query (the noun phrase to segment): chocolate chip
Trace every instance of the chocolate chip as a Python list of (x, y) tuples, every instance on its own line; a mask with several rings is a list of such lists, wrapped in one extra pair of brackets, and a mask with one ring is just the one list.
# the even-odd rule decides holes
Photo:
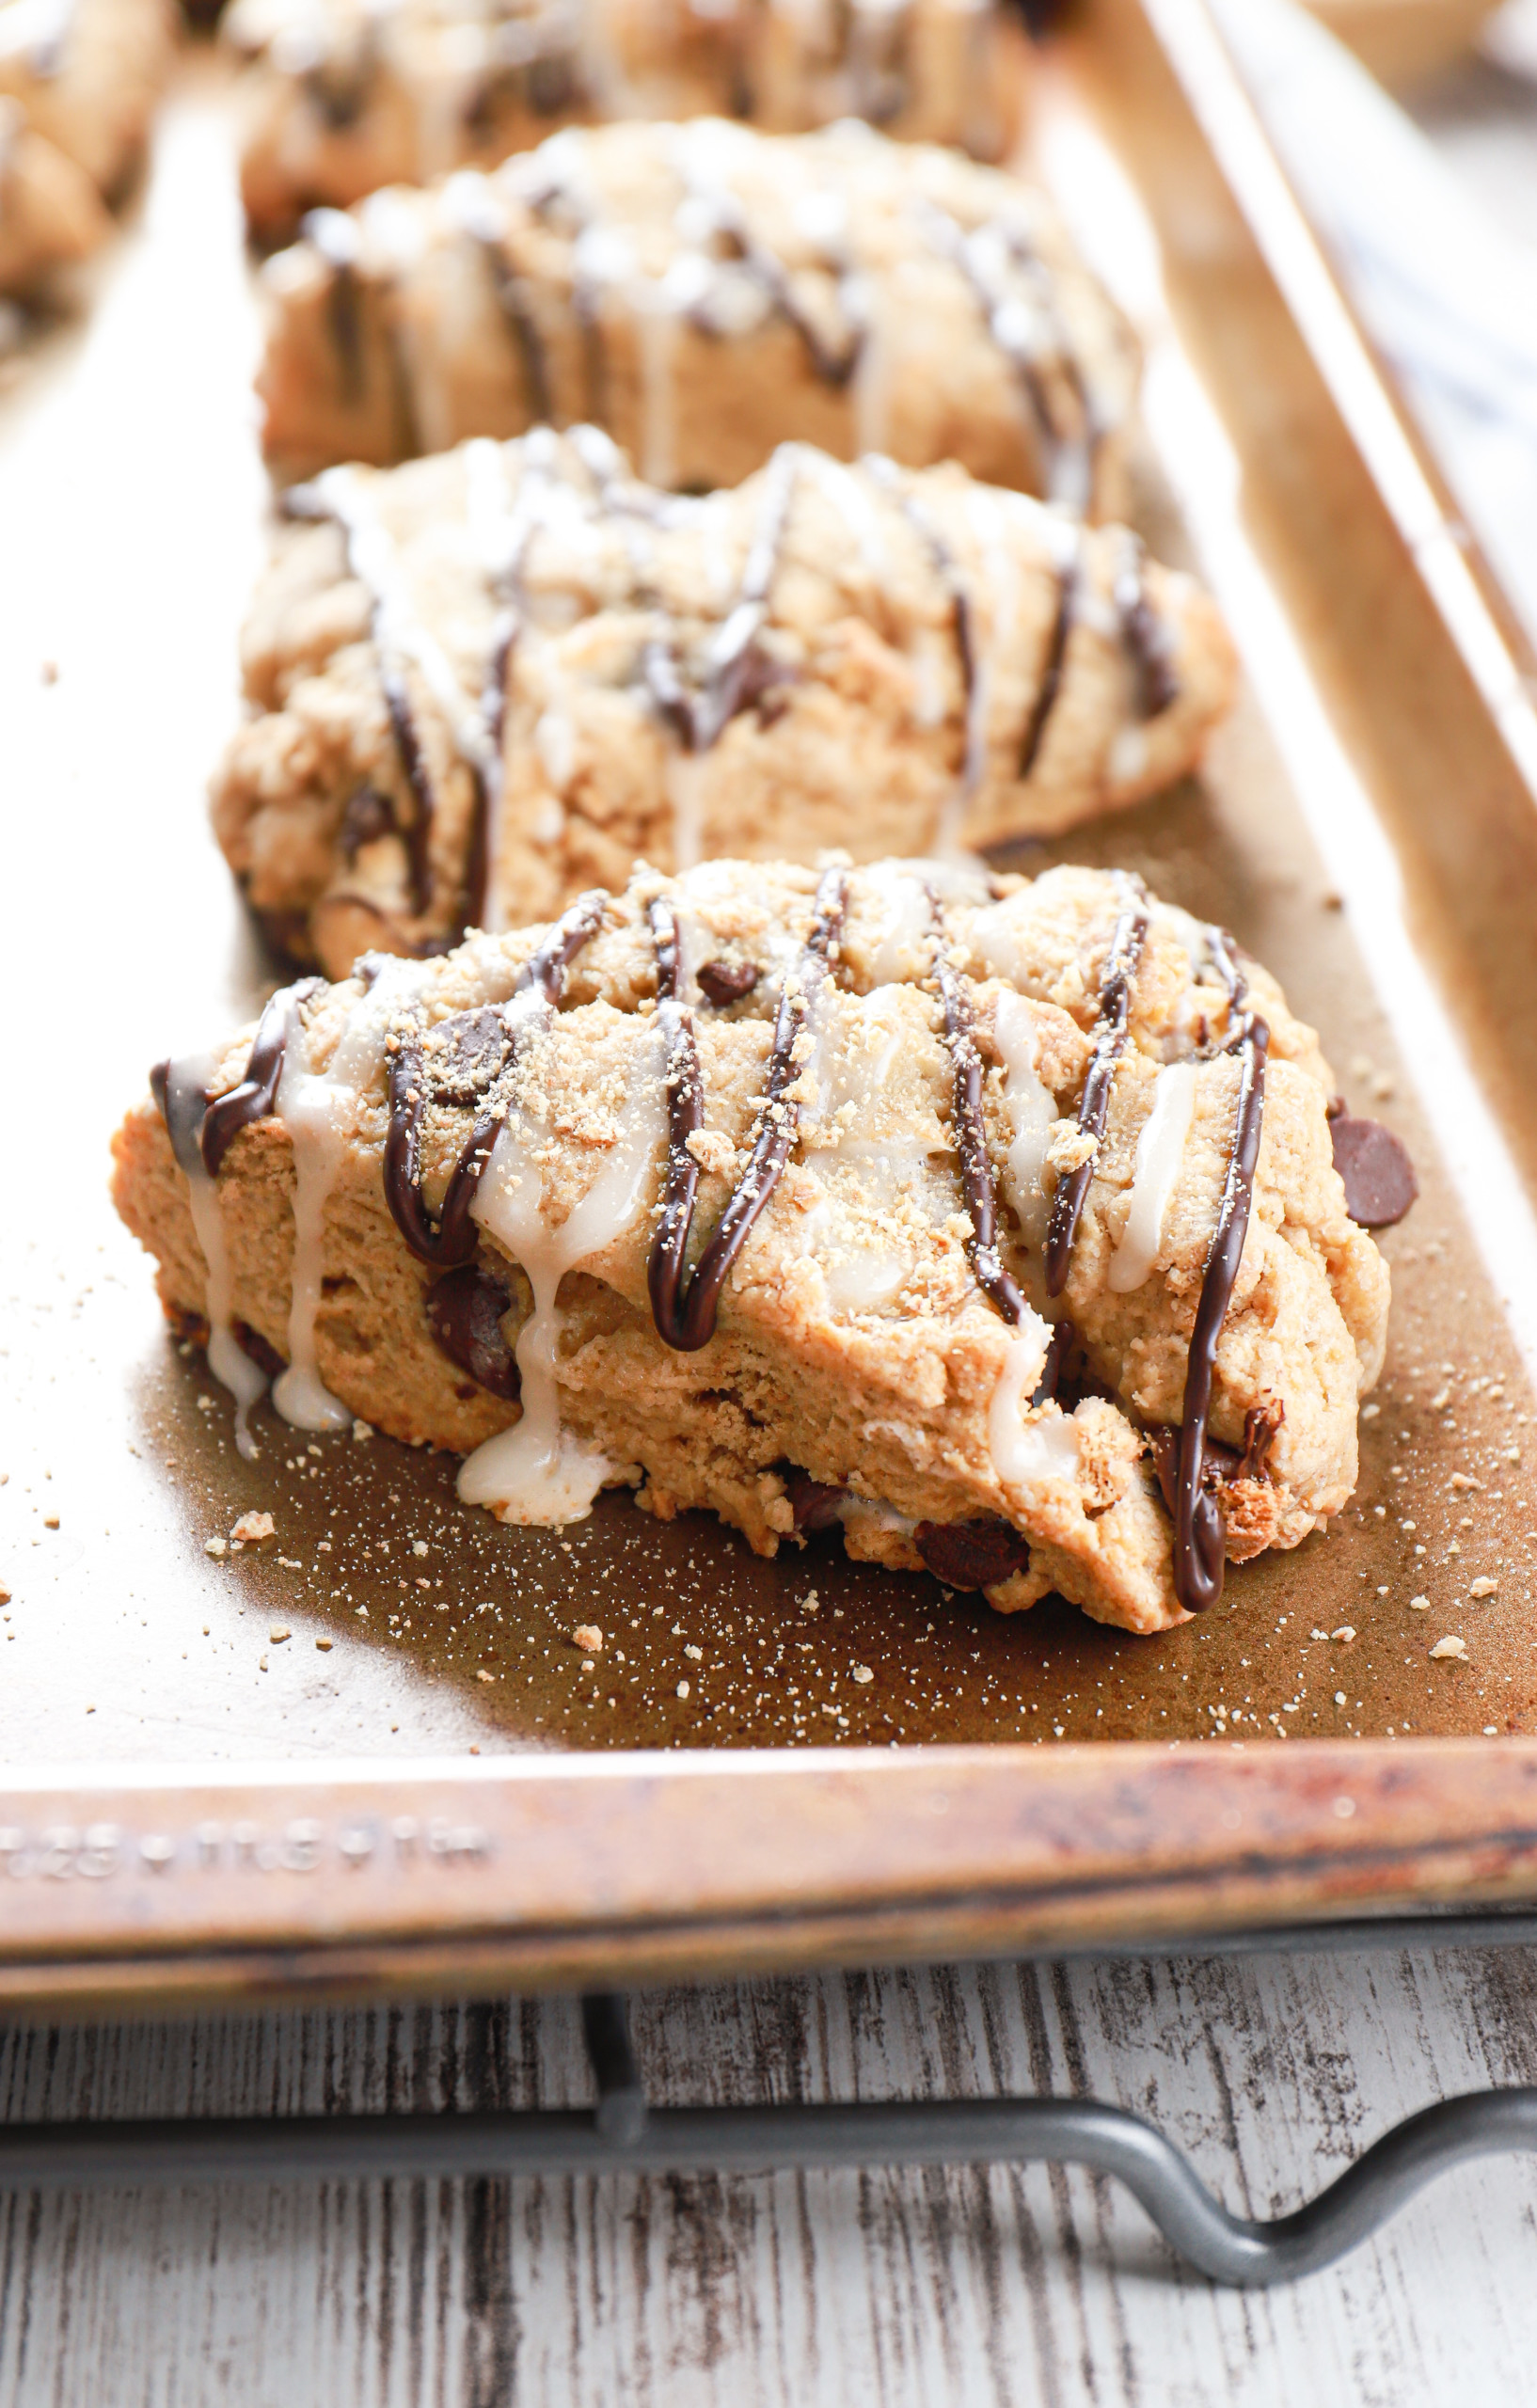
[(928, 1570), (946, 1586), (957, 1589), (984, 1588), (1003, 1581), (1029, 1563), (1029, 1546), (1023, 1536), (1001, 1517), (989, 1516), (954, 1524), (919, 1523), (914, 1532), (914, 1542)]
[[(1276, 1436), (1284, 1420), (1284, 1405), (1277, 1403), (1251, 1408), (1244, 1417), (1244, 1446), (1241, 1451), (1207, 1434), (1204, 1441), (1201, 1485), (1210, 1494), (1235, 1481), (1268, 1480), (1268, 1457)], [(1159, 1425), (1148, 1431), (1156, 1474), (1165, 1503), (1171, 1515), (1175, 1513), (1180, 1439), (1180, 1430)]]
[(449, 1018), (431, 1032), (423, 1045), (423, 1062), (433, 1101), (462, 1106), (473, 1105), (499, 1073), (511, 1050), (511, 1040), (502, 1015), (496, 1007), (487, 1006)]
[(429, 1290), (424, 1303), (430, 1331), (440, 1351), (484, 1389), (510, 1402), (520, 1396), (520, 1379), (515, 1361), (499, 1323), (510, 1302), (506, 1288), (474, 1262), (452, 1270)]
[(1418, 1181), (1410, 1157), (1401, 1140), (1386, 1124), (1343, 1113), (1329, 1122), (1335, 1167), (1344, 1183), (1347, 1213), (1361, 1228), (1375, 1228), (1392, 1226), (1402, 1219), (1418, 1196)]
[(848, 1492), (844, 1488), (818, 1482), (798, 1467), (785, 1465), (783, 1469), (785, 1493), (794, 1513), (796, 1531), (800, 1532), (820, 1531), (836, 1526), (841, 1518), (841, 1507)]
[(339, 847), (344, 860), (351, 864), (363, 847), (396, 830), (397, 820), (392, 800), (366, 784), (351, 796), (345, 807), (339, 837)]
[(724, 1008), (753, 990), (761, 974), (757, 964), (750, 962), (734, 962), (721, 958), (704, 963), (697, 973), (698, 983), (706, 999), (717, 1007)]

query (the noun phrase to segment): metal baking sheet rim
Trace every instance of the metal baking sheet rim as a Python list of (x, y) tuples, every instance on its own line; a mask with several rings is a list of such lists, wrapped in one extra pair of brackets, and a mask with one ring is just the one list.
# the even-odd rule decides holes
[(342, 1762), (318, 1777), (293, 1768), (43, 1771), (0, 1795), (0, 2010), (73, 2012), (261, 2003), (315, 1996), (567, 1988), (948, 1955), (984, 1956), (1217, 1936), (1441, 1906), (1537, 1901), (1537, 1741), (1427, 1740), (1395, 1750), (1358, 1741), (1293, 1743), (1283, 1755), (1127, 1743), (1115, 1749), (970, 1747), (675, 1756), (658, 1751), (396, 1766)]

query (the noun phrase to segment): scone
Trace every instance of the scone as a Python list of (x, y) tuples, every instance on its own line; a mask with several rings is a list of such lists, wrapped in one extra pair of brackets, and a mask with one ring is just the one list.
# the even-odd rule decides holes
[(1213, 605), (1192, 580), (1151, 563), (1125, 529), (1080, 530), (1028, 497), (976, 484), (959, 467), (904, 471), (879, 458), (848, 467), (804, 445), (785, 445), (744, 485), (698, 499), (639, 484), (606, 435), (581, 428), (498, 445), (486, 439), (388, 471), (340, 468), (289, 496), (291, 526), (257, 594), (243, 645), (249, 718), (229, 750), (213, 794), (217, 836), (254, 909), (280, 947), (341, 977), (363, 949), (422, 954), (445, 948), (467, 927), (499, 927), (551, 916), (588, 885), (623, 886), (638, 858), (673, 870), (716, 855), (812, 859), (831, 846), (863, 859), (975, 847), (1063, 828), (1146, 795), (1190, 768), (1232, 689), (1232, 649)]
[(1224, 934), (1154, 900), (1128, 875), (1059, 867), (1032, 883), (919, 862), (795, 866), (716, 862), (673, 879), (642, 867), (621, 895), (585, 894), (553, 926), (475, 939), (431, 963), (369, 957), (340, 985), (306, 981), (275, 996), (256, 1032), (204, 1057), (164, 1064), (116, 1139), (118, 1209), (155, 1257), (166, 1312), (208, 1324), (211, 1366), (248, 1410), (277, 1357), (277, 1409), (301, 1429), (344, 1428), (355, 1415), (403, 1440), (460, 1452), (459, 1494), (516, 1522), (557, 1526), (582, 1517), (604, 1484), (627, 1483), (658, 1516), (712, 1509), (766, 1555), (812, 1529), (841, 1528), (849, 1554), (982, 1591), (1006, 1611), (1057, 1591), (1097, 1618), (1140, 1633), (1166, 1628), (1216, 1599), (1226, 1562), (1296, 1545), (1343, 1507), (1356, 1480), (1356, 1412), (1384, 1358), (1389, 1276), (1332, 1163), (1327, 1068), (1271, 978)]
[(224, 19), (225, 38), (246, 60), (242, 187), (251, 229), (264, 242), (287, 239), (310, 207), (345, 207), (387, 183), (420, 182), (465, 165), (493, 166), (566, 124), (608, 119), (728, 116), (785, 133), (858, 116), (903, 138), (956, 144), (984, 157), (1003, 154), (1018, 115), (1016, 47), (999, 40), (995, 0), (857, 0), (849, 8), (791, 7), (783, 0), (725, 0), (705, 9), (690, 0), (234, 0)]
[(1139, 359), (1132, 330), (1081, 260), (1047, 198), (1013, 177), (930, 146), (900, 146), (853, 123), (808, 136), (774, 136), (707, 119), (567, 130), (488, 175), (466, 169), (429, 190), (382, 190), (348, 215), (322, 211), (307, 220), (305, 240), (266, 263), (265, 450), (280, 476), (307, 476), (340, 460), (387, 464), (481, 435), (505, 439), (537, 423), (602, 422), (653, 483), (698, 491), (739, 482), (791, 436), (847, 459), (873, 450), (917, 467), (951, 458), (988, 482), (1022, 488), (1097, 518), (1123, 515)]
[(40, 300), (59, 273), (90, 255), (108, 234), (112, 222), (89, 178), (50, 142), (28, 128), (19, 103), (0, 98), (0, 295), (26, 301)]
[(32, 129), (78, 167), (103, 198), (115, 196), (143, 152), (151, 113), (169, 67), (174, 40), (169, 0), (0, 0), (0, 94), (16, 101)]

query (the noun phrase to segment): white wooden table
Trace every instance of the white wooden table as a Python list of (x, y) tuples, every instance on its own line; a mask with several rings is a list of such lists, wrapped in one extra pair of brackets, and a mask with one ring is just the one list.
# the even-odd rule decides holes
[[(1179, 2271), (1124, 2192), (1056, 2170), (547, 2179), (107, 2194), (0, 2208), (0, 2401), (11, 2403), (238, 2403), (238, 2408), (517, 2403), (914, 2408), (945, 2401), (1241, 2408), (1239, 2404), (1529, 2402), (1537, 2348), (1537, 2162), (1501, 2159), (1450, 2176), (1339, 2268), (1271, 2293), (1226, 2293)], [(1230, 2205), (1261, 2216), (1287, 2210), (1413, 2107), (1474, 2087), (1537, 2082), (1537, 1951), (947, 1967), (663, 1993), (636, 2002), (636, 2043), (658, 2102), (1043, 2091), (1095, 2094), (1153, 2117)], [(17, 2116), (580, 2103), (591, 2095), (574, 2004), (517, 2001), (490, 2005), (12, 2034), (0, 2040), (0, 2115)]]
[[(717, 2403), (821, 2408), (947, 2401), (1243, 2408), (1241, 2403), (1529, 2403), (1537, 2387), (1537, 2162), (1502, 2159), (1450, 2176), (1343, 2266), (1281, 2291), (1235, 2295), (1180, 2271), (1125, 2194), (1073, 2173), (945, 2171), (226, 2189), (0, 2203), (0, 2406), (364, 2408), (364, 2403)], [(660, 1994), (636, 2002), (636, 2036), (651, 2096), (659, 2102), (1043, 2092), (1094, 2095), (1150, 2116), (1233, 2208), (1274, 2215), (1309, 2194), (1406, 2112), (1467, 2088), (1537, 2083), (1537, 1951), (1442, 1952), (930, 1969)], [(0, 2034), (0, 2117), (578, 2103), (591, 2096), (575, 2004), (514, 2001), (498, 2005)], [(1537, 236), (1537, 93), (1481, 69), (1420, 105), (1421, 123)]]

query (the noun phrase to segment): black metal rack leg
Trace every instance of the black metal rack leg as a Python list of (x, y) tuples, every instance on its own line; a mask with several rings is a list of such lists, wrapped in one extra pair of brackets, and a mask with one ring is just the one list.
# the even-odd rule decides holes
[(1073, 2163), (1116, 2178), (1131, 2190), (1173, 2250), (1217, 2284), (1260, 2286), (1317, 2272), (1368, 2238), (1434, 2178), (1468, 2160), (1497, 2152), (1537, 2149), (1537, 2087), (1477, 2094), (1433, 2105), (1391, 2130), (1310, 2203), (1270, 2223), (1234, 2217), (1215, 2199), (1180, 2152), (1141, 2117), (1089, 2099), (1027, 2099), (648, 2110), (621, 1995), (598, 1992), (582, 1999), (583, 2030), (598, 2093), (596, 2110), (39, 2123), (0, 2128), (0, 2194), (233, 2180), (431, 2178), (617, 2171), (741, 2171), (917, 2163)]

